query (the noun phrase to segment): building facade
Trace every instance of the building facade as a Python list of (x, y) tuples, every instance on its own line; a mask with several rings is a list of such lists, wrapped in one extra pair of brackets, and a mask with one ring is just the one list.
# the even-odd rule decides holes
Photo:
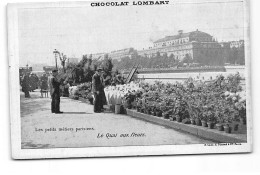
[(214, 37), (207, 33), (197, 30), (195, 31), (184, 33), (183, 30), (179, 30), (178, 34), (171, 36), (167, 36), (158, 40), (153, 43), (153, 47), (149, 47), (148, 49), (138, 50), (133, 49), (135, 48), (129, 48), (118, 50), (113, 51), (108, 53), (92, 54), (93, 58), (99, 57), (104, 58), (104, 55), (107, 54), (110, 58), (119, 60), (125, 57), (131, 57), (137, 54), (141, 56), (149, 58), (155, 56), (160, 52), (160, 55), (167, 54), (168, 58), (170, 56), (176, 60), (183, 61), (186, 57), (190, 60), (195, 63), (199, 63), (207, 65), (224, 65), (224, 63), (229, 62), (231, 63), (235, 61), (229, 61), (236, 58), (231, 58), (233, 54), (235, 48), (239, 50), (239, 55), (243, 51), (244, 47), (244, 40), (224, 42), (218, 42)]
[(117, 50), (113, 51), (108, 54), (109, 57), (113, 59), (117, 59), (119, 60), (124, 57), (131, 57), (134, 52), (135, 52), (134, 48), (124, 48), (126, 49)]
[(193, 60), (197, 62), (204, 62), (210, 59), (221, 59), (222, 55), (222, 49), (221, 45), (217, 42), (215, 40), (212, 36), (204, 32), (202, 32), (198, 30), (191, 32), (185, 33), (184, 34), (182, 30), (180, 30), (177, 35), (171, 36), (167, 36), (154, 42), (154, 47), (146, 50), (142, 50), (138, 51), (138, 55), (146, 56), (150, 57), (154, 55), (158, 52), (163, 54), (165, 53), (169, 56), (170, 54), (174, 55), (174, 58), (181, 61), (186, 57), (188, 57)]

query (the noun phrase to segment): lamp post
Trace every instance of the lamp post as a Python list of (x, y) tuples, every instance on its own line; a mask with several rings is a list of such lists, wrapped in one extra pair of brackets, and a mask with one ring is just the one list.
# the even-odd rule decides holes
[(55, 57), (56, 69), (58, 69), (57, 62), (57, 57), (59, 53), (60, 52), (55, 49), (53, 52), (53, 53)]

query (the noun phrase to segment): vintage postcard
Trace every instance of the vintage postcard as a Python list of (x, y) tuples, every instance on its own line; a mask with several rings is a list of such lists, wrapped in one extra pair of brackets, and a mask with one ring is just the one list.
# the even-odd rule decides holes
[(8, 30), (8, 45), (10, 89), (10, 109), (12, 158), (21, 159), (87, 157), (128, 156), (230, 153), (252, 152), (252, 123), (250, 89), (250, 67), (249, 0), (190, 0), (156, 1), (102, 1), (7, 4)]

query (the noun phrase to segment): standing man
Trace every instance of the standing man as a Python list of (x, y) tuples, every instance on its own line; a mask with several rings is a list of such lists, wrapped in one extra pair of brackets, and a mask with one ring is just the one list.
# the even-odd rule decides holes
[(29, 72), (26, 72), (22, 79), (22, 84), (21, 82), (22, 88), (22, 90), (25, 94), (25, 98), (30, 98), (30, 93), (29, 95), (30, 87), (30, 83)]
[(98, 68), (92, 78), (92, 89), (94, 96), (94, 111), (95, 113), (99, 113), (101, 112), (102, 104), (102, 98), (101, 93), (102, 89), (101, 74), (102, 69), (100, 68)]
[(50, 90), (52, 100), (51, 105), (51, 109), (52, 113), (58, 114), (62, 113), (64, 113), (60, 111), (60, 83), (58, 79), (57, 80), (58, 70), (57, 71), (56, 69), (52, 71), (52, 77), (50, 78), (51, 92)]

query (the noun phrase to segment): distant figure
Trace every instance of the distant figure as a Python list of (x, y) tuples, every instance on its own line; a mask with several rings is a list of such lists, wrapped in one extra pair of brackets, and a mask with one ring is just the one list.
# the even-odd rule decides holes
[(92, 78), (92, 89), (94, 96), (94, 112), (96, 113), (100, 113), (102, 109), (102, 99), (101, 92), (103, 87), (101, 79), (101, 73), (102, 69), (100, 68), (98, 68)]
[(41, 97), (43, 97), (43, 93), (48, 93), (48, 78), (45, 72), (40, 79), (40, 83), (41, 93)]
[(29, 77), (30, 83), (30, 91), (32, 91), (32, 92), (36, 89), (38, 88), (38, 84), (39, 78), (36, 76), (38, 75), (36, 75), (32, 73), (31, 73)]
[(52, 71), (52, 77), (50, 78), (51, 90), (51, 92), (50, 90), (52, 100), (51, 105), (51, 112), (57, 114), (64, 113), (60, 111), (60, 83), (58, 79), (57, 80), (58, 70), (56, 70), (56, 69)]
[(22, 90), (25, 94), (25, 98), (30, 98), (30, 93), (29, 95), (30, 88), (30, 84), (29, 73), (25, 73), (24, 77), (23, 75), (21, 86), (22, 84)]
[(48, 80), (48, 87), (50, 92), (50, 96), (51, 96), (51, 92), (54, 90), (52, 90), (51, 79), (53, 77), (51, 73), (49, 73)]

